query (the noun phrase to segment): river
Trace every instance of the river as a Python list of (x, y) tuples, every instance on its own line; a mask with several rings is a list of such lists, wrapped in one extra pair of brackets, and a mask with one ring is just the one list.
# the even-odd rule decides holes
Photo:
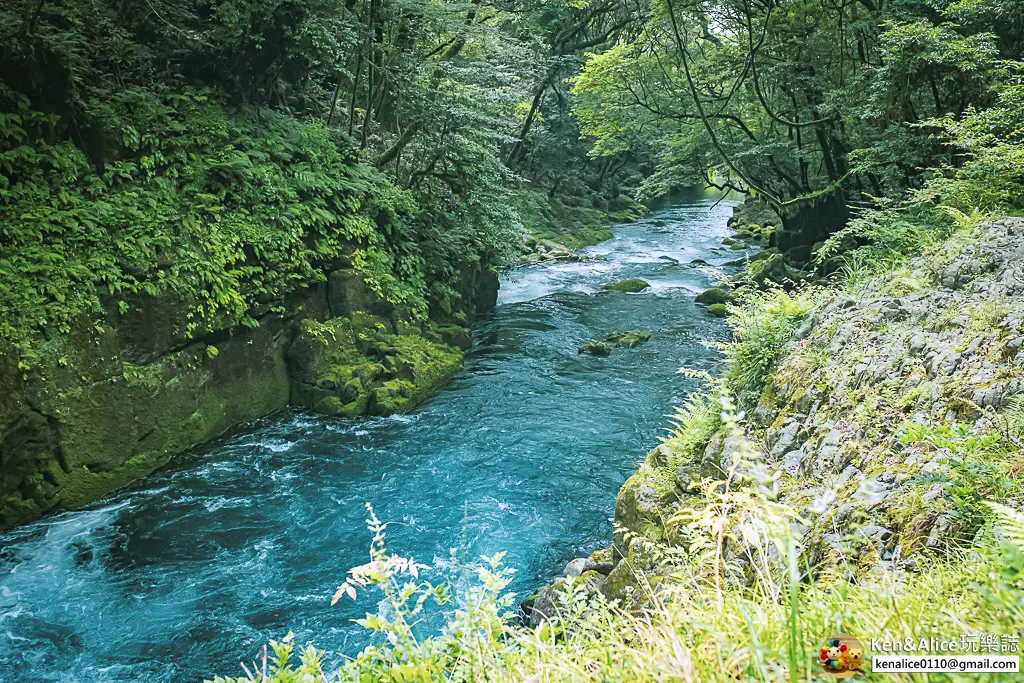
[[(300, 644), (310, 640), (332, 653), (354, 654), (371, 640), (351, 619), (377, 609), (371, 594), (330, 608), (329, 599), (349, 568), (367, 560), (364, 502), (370, 501), (389, 526), (389, 548), (443, 572), (451, 548), (462, 548), (469, 560), (504, 549), (507, 564), (517, 570), (512, 588), (522, 597), (559, 572), (566, 561), (608, 544), (616, 492), (663, 431), (667, 415), (694, 385), (677, 368), (712, 369), (718, 356), (701, 343), (726, 338), (725, 326), (691, 301), (737, 253), (721, 246), (731, 205), (701, 198), (654, 213), (639, 222), (613, 228), (614, 238), (587, 250), (608, 260), (517, 268), (503, 276), (498, 308), (474, 326), (474, 345), (459, 376), (413, 415), (347, 421), (287, 410), (260, 421), (242, 433), (175, 459), (169, 467), (82, 510), (63, 513), (0, 535), (0, 681), (199, 681), (216, 673), (238, 675), (240, 658), (251, 659), (262, 643), (293, 630)], [(579, 344), (628, 328), (652, 332), (650, 342), (603, 358), (577, 355)], [(600, 284), (638, 276), (653, 286), (638, 294), (599, 291)]]

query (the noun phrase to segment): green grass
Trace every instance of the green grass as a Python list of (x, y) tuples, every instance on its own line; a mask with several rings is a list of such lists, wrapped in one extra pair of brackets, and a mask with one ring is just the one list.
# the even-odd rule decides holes
[(724, 350), (726, 365), (725, 378), (731, 389), (739, 398), (742, 405), (749, 405), (755, 402), (764, 388), (768, 378), (785, 345), (799, 326), (822, 298), (823, 292), (817, 288), (805, 288), (790, 292), (777, 288), (770, 288), (764, 291), (754, 290), (746, 292), (740, 304), (731, 306), (727, 323), (733, 332), (733, 341), (720, 347)]

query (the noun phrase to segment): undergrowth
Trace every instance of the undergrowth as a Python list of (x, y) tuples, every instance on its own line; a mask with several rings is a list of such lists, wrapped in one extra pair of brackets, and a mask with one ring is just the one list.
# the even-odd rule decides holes
[(723, 350), (726, 365), (725, 378), (730, 388), (739, 398), (741, 405), (749, 405), (756, 402), (785, 344), (822, 298), (823, 290), (815, 287), (803, 287), (791, 292), (776, 287), (763, 290), (749, 290), (738, 305), (731, 305), (727, 323), (733, 333), (733, 341), (717, 346)]
[(0, 337), (22, 345), (41, 329), (66, 333), (81, 315), (98, 317), (104, 299), (123, 304), (127, 295), (172, 293), (192, 304), (192, 329), (223, 315), (245, 325), (255, 325), (262, 301), (278, 306), (284, 294), (324, 277), (319, 267), (338, 258), (347, 247), (357, 248), (354, 259), (372, 286), (397, 302), (425, 310), (423, 268), (415, 249), (409, 248), (413, 202), (316, 123), (302, 123), (267, 110), (246, 113), (225, 109), (205, 90), (157, 94), (150, 90), (128, 89), (108, 104), (123, 147), (120, 158), (97, 167), (72, 142), (48, 143), (46, 132), (57, 118), (33, 109), (25, 97), (0, 91), (11, 112), (0, 117), (0, 306), (5, 312), (0, 325)]

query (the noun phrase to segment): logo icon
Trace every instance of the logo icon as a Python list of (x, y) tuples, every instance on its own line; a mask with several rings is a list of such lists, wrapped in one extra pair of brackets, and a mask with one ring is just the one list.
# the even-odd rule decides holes
[(864, 647), (858, 639), (848, 634), (839, 633), (831, 635), (821, 647), (819, 652), (818, 661), (826, 673), (838, 678), (846, 678), (861, 672), (864, 660)]

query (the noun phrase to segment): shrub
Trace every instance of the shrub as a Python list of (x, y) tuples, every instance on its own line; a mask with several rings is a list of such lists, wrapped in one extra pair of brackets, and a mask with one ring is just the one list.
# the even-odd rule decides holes
[[(722, 580), (724, 568), (708, 561), (708, 552), (663, 554), (658, 572), (664, 577), (656, 588), (638, 578), (645, 607), (630, 612), (600, 598), (587, 598), (571, 579), (561, 602), (560, 615), (535, 630), (509, 619), (510, 596), (501, 593), (506, 583), (497, 558), (477, 568), (475, 580), (463, 582), (459, 608), (448, 614), (447, 626), (432, 636), (411, 641), (405, 624), (369, 616), (359, 623), (380, 631), (389, 643), (370, 647), (335, 671), (325, 671), (322, 654), (308, 646), (294, 665), (292, 638), (271, 643), (270, 651), (241, 678), (216, 678), (214, 683), (376, 683), (597, 681), (754, 680), (768, 682), (817, 679), (816, 654), (821, 641), (833, 632), (894, 639), (1016, 633), (1024, 619), (1024, 513), (994, 504), (996, 521), (969, 551), (955, 551), (946, 559), (927, 561), (912, 581), (901, 572), (882, 573), (849, 583), (843, 575), (806, 573), (799, 560), (800, 538), (795, 529), (796, 511), (774, 502), (763, 487), (748, 490), (711, 481), (704, 488), (707, 502), (689, 513), (696, 548), (714, 549), (741, 539), (758, 564), (750, 584)], [(372, 584), (401, 601), (392, 606), (409, 613), (427, 593), (404, 579), (400, 561), (391, 559), (390, 570), (375, 569)], [(382, 544), (370, 556), (388, 565)], [(929, 681), (958, 680), (958, 675), (933, 674)], [(911, 681), (913, 676), (896, 674), (893, 681)], [(727, 522), (729, 539), (721, 531)]]

